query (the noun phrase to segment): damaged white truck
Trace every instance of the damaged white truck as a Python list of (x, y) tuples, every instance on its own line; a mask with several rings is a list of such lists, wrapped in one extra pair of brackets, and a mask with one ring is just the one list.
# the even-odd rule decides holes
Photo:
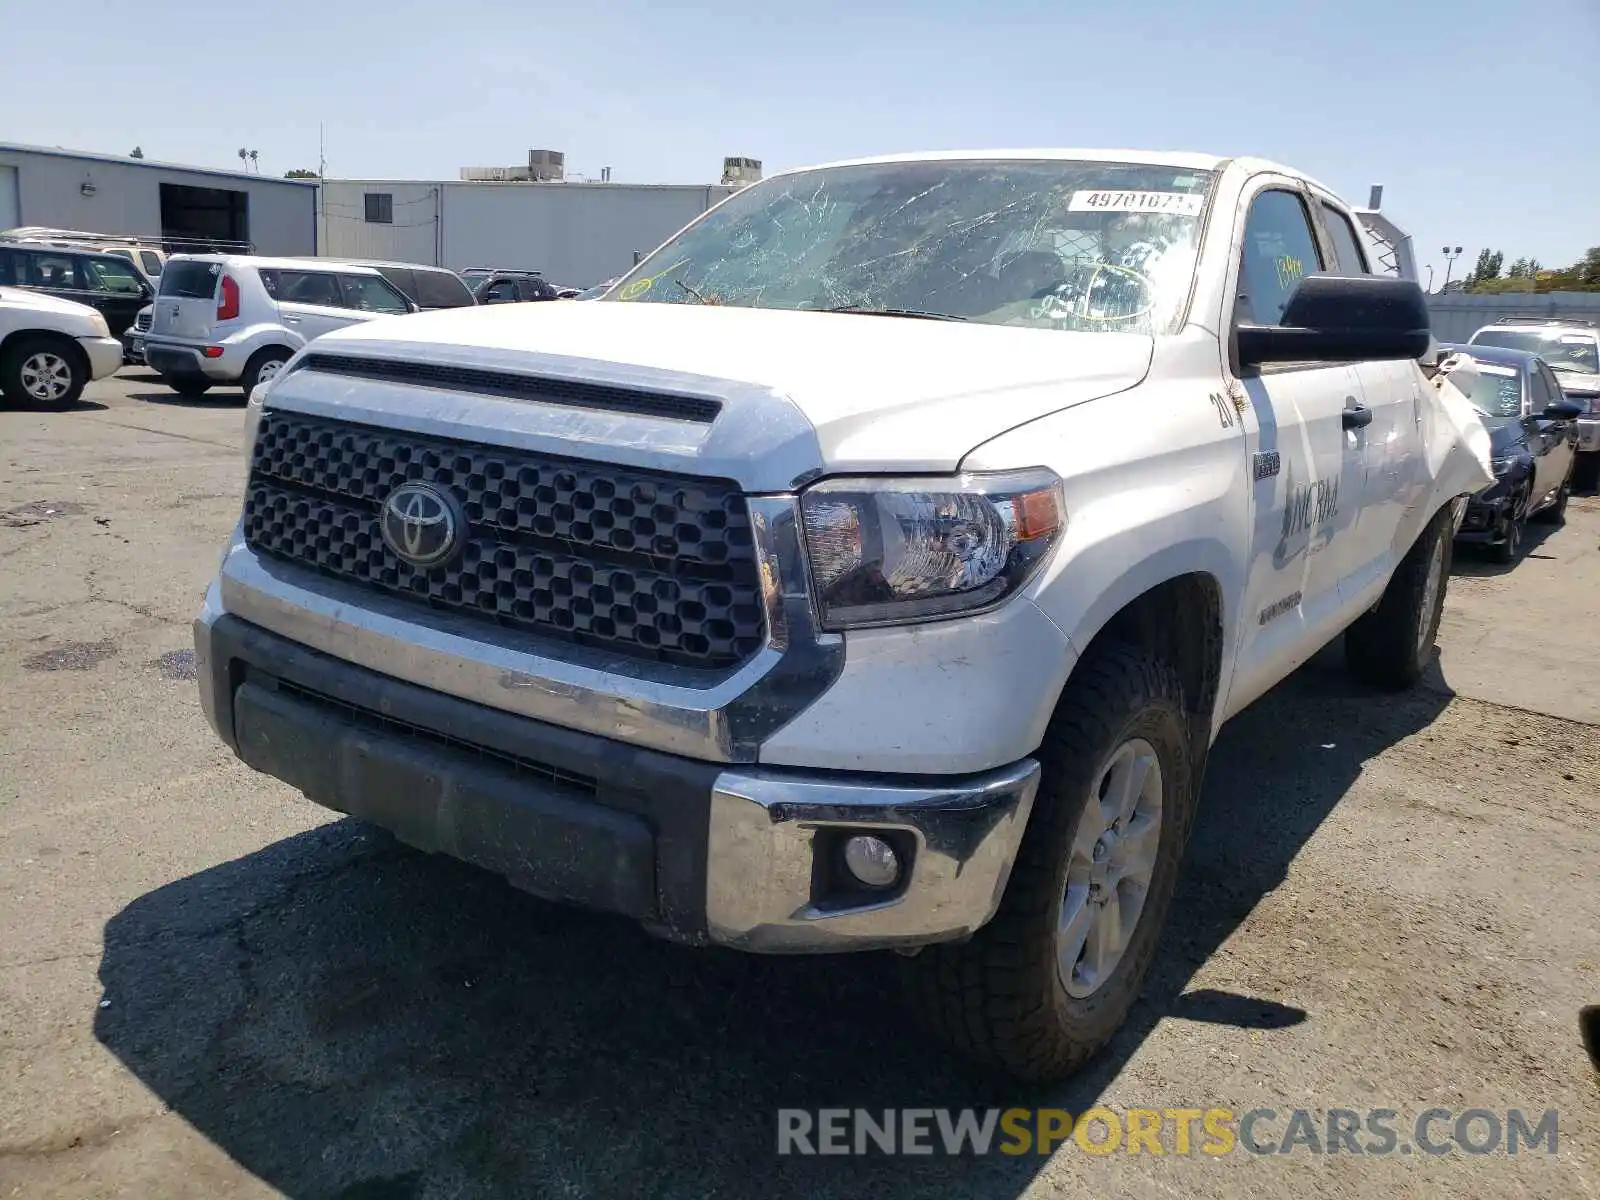
[(502, 306), (371, 322), (316, 339), (250, 399), (244, 510), (194, 629), (207, 718), (243, 761), (415, 846), (475, 862), (538, 895), (621, 914), (671, 938), (769, 953), (901, 950), (914, 1003), (935, 1030), (975, 1060), (1033, 1079), (1067, 1074), (1111, 1037), (1152, 963), (1218, 728), (1341, 633), (1350, 669), (1381, 689), (1413, 684), (1431, 656), (1462, 498), (1490, 480), (1481, 431), (1424, 378), (1430, 320), (1416, 283), (1376, 273), (1352, 210), (1313, 179), (1270, 163), (1188, 154), (1033, 151), (882, 158), (784, 173), (738, 192), (671, 239), (594, 303)]

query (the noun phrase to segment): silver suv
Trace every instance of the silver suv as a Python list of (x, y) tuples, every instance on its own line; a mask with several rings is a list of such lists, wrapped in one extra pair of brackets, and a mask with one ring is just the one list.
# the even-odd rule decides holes
[(1566, 397), (1585, 406), (1585, 413), (1578, 419), (1578, 454), (1573, 473), (1573, 486), (1581, 491), (1593, 490), (1600, 482), (1600, 331), (1592, 321), (1571, 318), (1505, 317), (1481, 328), (1472, 335), (1469, 344), (1505, 347), (1539, 354), (1554, 372)]
[(195, 397), (220, 384), (241, 385), (247, 399), (258, 384), (273, 377), (302, 346), (323, 333), (375, 318), (416, 312), (419, 308), (375, 268), (338, 261), (226, 255), (176, 255), (167, 262), (144, 346), (145, 361), (180, 395)]

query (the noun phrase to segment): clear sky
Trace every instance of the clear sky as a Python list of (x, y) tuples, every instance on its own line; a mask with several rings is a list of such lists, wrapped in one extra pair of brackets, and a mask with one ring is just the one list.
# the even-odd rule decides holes
[(525, 163), (528, 147), (564, 150), (569, 171), (596, 175), (610, 165), (614, 182), (714, 182), (725, 154), (751, 155), (771, 169), (878, 152), (969, 147), (1124, 146), (1269, 156), (1310, 172), (1357, 204), (1383, 182), (1386, 210), (1415, 235), (1419, 263), (1445, 268), (1438, 247), (1464, 245), (1457, 277), (1484, 245), (1563, 266), (1600, 241), (1600, 0), (1115, 0), (987, 0), (812, 0), (808, 3), (618, 0), (549, 4), (491, 0), (389, 0), (385, 4), (289, 0), (270, 5), (172, 0), (83, 4), (67, 9), (37, 0), (10, 0), (0, 67), (0, 139), (122, 154), (139, 144), (151, 160), (235, 167), (240, 145), (259, 150), (263, 174), (317, 165), (319, 122), (325, 122), (330, 176), (455, 179), (460, 166)]

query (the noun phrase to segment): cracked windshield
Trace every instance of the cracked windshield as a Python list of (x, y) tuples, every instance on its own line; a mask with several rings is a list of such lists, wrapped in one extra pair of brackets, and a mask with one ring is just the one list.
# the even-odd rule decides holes
[(1152, 334), (1172, 332), (1181, 321), (1196, 257), (1199, 226), (1211, 174), (1150, 166), (1068, 161), (922, 162), (829, 167), (776, 178), (743, 191), (639, 265), (611, 294), (616, 302), (679, 303), (874, 313), (1036, 328)]

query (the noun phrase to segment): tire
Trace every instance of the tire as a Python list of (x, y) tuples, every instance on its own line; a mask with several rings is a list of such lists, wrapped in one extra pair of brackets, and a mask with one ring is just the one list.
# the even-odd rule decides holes
[(1509, 564), (1515, 562), (1519, 554), (1527, 517), (1527, 509), (1532, 496), (1526, 489), (1513, 497), (1502, 540), (1490, 544), (1488, 552), (1490, 560), (1499, 564)]
[(1553, 503), (1530, 518), (1545, 524), (1560, 526), (1564, 524), (1566, 511), (1573, 484), (1573, 471), (1569, 470), (1568, 476), (1563, 482)]
[[(997, 915), (967, 942), (933, 945), (902, 961), (910, 1004), (923, 1027), (973, 1061), (1023, 1080), (1056, 1080), (1076, 1070), (1104, 1046), (1125, 1020), (1139, 994), (1155, 954), (1192, 820), (1195, 782), (1182, 687), (1173, 669), (1130, 646), (1114, 644), (1097, 648), (1076, 668), (1059, 702), (1037, 756), (1043, 772), (1029, 823)], [(1093, 894), (1080, 875), (1089, 859), (1072, 853), (1091, 803), (1102, 812), (1099, 794), (1103, 779), (1114, 778), (1130, 747), (1158, 766), (1159, 814), (1153, 837), (1147, 832), (1144, 845), (1154, 844), (1148, 885), (1121, 955), (1096, 982), (1080, 974), (1089, 958), (1076, 958), (1065, 981), (1058, 967), (1058, 930), (1064, 906)], [(1110, 893), (1126, 916), (1131, 892), (1119, 884)], [(1149, 815), (1141, 806), (1129, 828), (1137, 828)]]
[(0, 390), (12, 403), (38, 410), (59, 412), (70, 409), (79, 399), (89, 380), (88, 366), (79, 347), (59, 337), (35, 335), (21, 337), (9, 345), (0, 359)]
[(1572, 486), (1581, 492), (1593, 492), (1600, 484), (1600, 452), (1579, 453), (1575, 460), (1572, 479)]
[(190, 399), (197, 399), (205, 395), (212, 385), (206, 381), (189, 378), (176, 378), (167, 377), (166, 381), (169, 387), (180, 396)]
[(1437, 512), (1398, 566), (1376, 608), (1362, 616), (1345, 631), (1344, 643), (1347, 668), (1358, 680), (1388, 690), (1401, 691), (1417, 683), (1430, 660), (1445, 597), (1452, 557), (1453, 535), (1451, 508), (1448, 504)]
[(240, 383), (247, 402), (259, 384), (274, 377), (293, 355), (292, 351), (282, 347), (268, 347), (255, 353), (247, 364)]

